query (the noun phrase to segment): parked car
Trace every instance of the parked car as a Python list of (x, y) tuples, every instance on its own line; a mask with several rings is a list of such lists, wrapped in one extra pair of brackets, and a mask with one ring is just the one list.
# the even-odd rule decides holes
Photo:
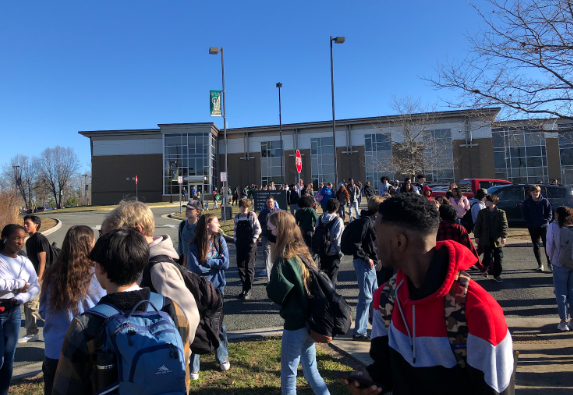
[[(512, 183), (510, 181), (498, 179), (472, 178), (467, 178), (459, 181), (457, 185), (460, 189), (463, 195), (467, 197), (468, 199), (472, 198), (476, 191), (482, 188), (487, 189), (494, 186), (503, 185), (509, 185)], [(431, 195), (434, 197), (441, 196), (445, 196), (447, 191), (447, 187), (445, 191), (436, 191)]]
[(541, 188), (541, 194), (549, 200), (553, 211), (560, 206), (573, 207), (573, 185), (567, 185), (531, 184), (513, 184), (511, 185), (495, 186), (488, 189), (488, 193), (497, 195), (500, 199), (497, 206), (505, 211), (509, 223), (513, 225), (526, 225), (522, 215), (522, 203), (529, 194), (529, 188), (533, 185), (539, 185)]
[(35, 212), (42, 212), (46, 211), (46, 207), (40, 206), (41, 207), (37, 207), (34, 211)]

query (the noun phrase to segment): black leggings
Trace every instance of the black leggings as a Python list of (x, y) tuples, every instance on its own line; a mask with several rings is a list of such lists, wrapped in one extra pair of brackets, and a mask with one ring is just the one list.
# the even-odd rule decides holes
[(483, 245), (484, 257), (482, 263), (486, 268), (492, 267), (492, 273), (494, 277), (500, 276), (502, 272), (502, 268), (503, 252), (502, 247), (495, 247), (495, 240), (491, 239), (489, 245)]
[(536, 260), (539, 267), (542, 266), (540, 254), (540, 248), (539, 239), (541, 239), (544, 245), (545, 255), (547, 259), (548, 265), (551, 266), (550, 260), (546, 252), (546, 235), (547, 227), (528, 227), (529, 232), (533, 246), (533, 249)]

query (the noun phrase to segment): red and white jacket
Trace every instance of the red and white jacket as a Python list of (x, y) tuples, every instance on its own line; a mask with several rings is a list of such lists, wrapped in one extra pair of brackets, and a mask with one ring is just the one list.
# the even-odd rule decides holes
[(457, 271), (465, 270), (475, 264), (475, 256), (464, 246), (453, 241), (437, 242), (435, 259), (447, 259), (445, 279), (437, 291), (427, 297), (417, 300), (411, 300), (408, 280), (402, 270), (398, 271), (396, 297), (390, 328), (386, 330), (379, 308), (379, 302), (383, 287), (378, 288), (374, 295), (373, 306), (375, 310), (373, 317), (371, 350), (370, 354), (375, 362), (367, 368), (373, 380), (381, 384), (386, 392), (392, 390), (394, 395), (409, 394), (504, 394), (514, 394), (512, 341), (502, 309), (493, 297), (474, 281), (470, 280), (466, 302), (466, 319), (469, 333), (467, 340), (467, 365), (464, 369), (458, 365), (447, 336), (444, 298), (451, 288)]

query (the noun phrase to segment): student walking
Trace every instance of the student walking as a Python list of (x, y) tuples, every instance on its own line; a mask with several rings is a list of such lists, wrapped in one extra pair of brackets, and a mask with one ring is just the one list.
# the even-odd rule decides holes
[(291, 185), (287, 191), (287, 199), (290, 209), (290, 211), (291, 215), (295, 215), (298, 209), (299, 209), (298, 204), (298, 199), (301, 197), (300, 192), (297, 185), (296, 187), (295, 184), (291, 184)]
[[(65, 336), (52, 391), (52, 395), (89, 395), (113, 390), (112, 384), (127, 386), (134, 391), (154, 393), (187, 393), (189, 389), (189, 323), (182, 309), (171, 299), (151, 292), (148, 288), (139, 287), (137, 282), (148, 262), (150, 252), (148, 244), (143, 234), (133, 228), (119, 228), (106, 233), (99, 237), (89, 257), (95, 264), (95, 275), (101, 286), (107, 293), (94, 308), (74, 318)], [(129, 315), (139, 324), (128, 331), (121, 330), (123, 325), (116, 329), (117, 319), (107, 319), (111, 314), (125, 317)], [(116, 341), (102, 342), (102, 336), (108, 336), (111, 330)], [(158, 310), (162, 315), (148, 315), (144, 318), (139, 314)], [(157, 324), (165, 328), (160, 332), (153, 330)], [(106, 344), (101, 348), (95, 349), (96, 344)], [(104, 365), (106, 369), (97, 369), (97, 365)], [(169, 321), (163, 319), (164, 313), (169, 317)], [(170, 374), (156, 374), (169, 370)], [(121, 360), (125, 369), (119, 369)]]
[(314, 262), (293, 217), (285, 212), (279, 212), (271, 215), (268, 220), (268, 228), (272, 235), (276, 237), (277, 243), (272, 246), (272, 259), (274, 263), (271, 274), (271, 278), (266, 288), (268, 298), (280, 306), (280, 315), (285, 320), (282, 338), (281, 351), (281, 393), (285, 395), (296, 395), (296, 381), (298, 365), (302, 364), (304, 376), (316, 395), (328, 395), (329, 391), (317, 368), (315, 344), (306, 326), (309, 292), (310, 273), (304, 262), (314, 267)]
[(242, 290), (238, 297), (247, 300), (251, 299), (251, 291), (254, 280), (254, 274), (256, 259), (257, 241), (261, 233), (261, 226), (255, 213), (249, 211), (250, 205), (250, 200), (246, 198), (242, 198), (239, 202), (240, 213), (236, 214), (234, 221), (234, 237), (236, 248), (237, 265), (240, 279), (242, 284)]
[(329, 238), (327, 252), (328, 253), (319, 255), (321, 270), (327, 274), (334, 288), (336, 288), (337, 282), (337, 277), (340, 265), (340, 261), (342, 256), (340, 243), (342, 234), (344, 229), (344, 221), (337, 214), (339, 203), (338, 199), (330, 199), (326, 206), (327, 212), (323, 213), (317, 220), (315, 232), (321, 226), (328, 229)]
[(258, 220), (261, 227), (261, 234), (263, 254), (263, 258), (265, 265), (264, 269), (259, 274), (260, 277), (267, 277), (268, 281), (270, 278), (270, 274), (272, 266), (271, 255), (271, 244), (268, 239), (267, 220), (270, 215), (276, 212), (281, 211), (275, 204), (274, 196), (273, 198), (270, 194), (265, 201), (265, 206), (261, 210), (258, 216)]
[(54, 263), (46, 270), (43, 279), (39, 314), (45, 321), (43, 333), (45, 345), (45, 356), (42, 368), (44, 376), (44, 395), (51, 395), (55, 376), (65, 336), (73, 319), (96, 305), (106, 292), (100, 285), (95, 275), (94, 262), (89, 259), (89, 255), (94, 245), (95, 241), (93, 230), (89, 227), (84, 225), (77, 225), (71, 227), (67, 232), (62, 245), (61, 251)]
[(476, 265), (483, 272), (485, 271), (480, 262), (478, 253), (465, 228), (457, 223), (457, 213), (454, 207), (448, 204), (440, 206), (438, 210), (440, 217), (440, 221), (436, 241), (453, 240), (463, 245), (469, 249), (476, 258)]
[(239, 196), (239, 192), (238, 187), (236, 187), (233, 192), (232, 199), (232, 205), (236, 205), (238, 204)]
[(350, 200), (350, 196), (345, 186), (344, 185), (340, 185), (340, 186), (336, 193), (335, 194), (335, 198), (338, 200), (339, 204), (338, 214), (343, 221), (345, 220), (346, 215), (345, 210), (345, 206), (348, 204)]
[(297, 212), (295, 216), (296, 225), (299, 227), (303, 237), (305, 243), (310, 250), (312, 247), (312, 238), (314, 234), (315, 225), (318, 219), (318, 216), (315, 209), (313, 207), (314, 202), (314, 198), (308, 195), (305, 195), (299, 199), (298, 205), (300, 209)]
[(184, 265), (186, 264), (190, 243), (194, 236), (195, 232), (195, 228), (202, 211), (202, 207), (199, 201), (195, 200), (190, 200), (185, 206), (185, 215), (187, 219), (179, 224), (178, 233), (178, 245), (177, 252), (179, 256), (179, 262)]
[(371, 186), (370, 181), (367, 181), (363, 188), (363, 193), (367, 200), (371, 198), (373, 196), (375, 196), (375, 192), (373, 187)]
[[(41, 225), (41, 218), (35, 215), (28, 215), (24, 217), (24, 228), (30, 237), (26, 242), (26, 251), (29, 259), (32, 263), (36, 271), (38, 278), (38, 284), (41, 285), (43, 274), (48, 265), (51, 264), (50, 259), (50, 244), (47, 238), (39, 232)], [(24, 308), (26, 335), (19, 339), (17, 343), (25, 343), (29, 341), (39, 341), (39, 330), (37, 326), (37, 321), (40, 317), (39, 312), (39, 296), (24, 304)]]
[(550, 202), (541, 195), (541, 187), (534, 185), (529, 188), (529, 196), (522, 202), (522, 214), (524, 219), (527, 224), (528, 229), (533, 246), (533, 252), (538, 266), (536, 270), (540, 272), (544, 272), (544, 267), (541, 260), (539, 238), (543, 242), (549, 270), (552, 271), (551, 261), (548, 255), (545, 247), (547, 244), (546, 236), (547, 228), (552, 218), (552, 211)]
[[(566, 331), (573, 330), (573, 268), (562, 264), (559, 258), (561, 253), (560, 248), (565, 246), (562, 242), (562, 237), (563, 232), (569, 232), (568, 237), (571, 240), (573, 231), (573, 209), (565, 206), (560, 206), (555, 211), (555, 220), (548, 226), (547, 235), (547, 247), (546, 249), (553, 266), (553, 275), (554, 291), (556, 298), (560, 322), (557, 327), (561, 331)], [(565, 252), (571, 255), (570, 245), (569, 250)], [(569, 260), (573, 259), (570, 255)]]
[[(360, 217), (358, 213), (361, 193), (359, 188), (355, 183), (354, 185), (354, 180), (351, 178), (349, 178), (348, 193), (350, 197), (349, 201), (350, 205), (349, 210), (349, 217), (350, 223), (354, 218), (359, 219)], [(352, 210), (354, 209), (355, 216), (353, 218)]]
[[(200, 275), (212, 282), (215, 287), (223, 294), (226, 283), (226, 271), (229, 267), (229, 252), (224, 238), (220, 236), (219, 230), (220, 226), (217, 217), (213, 214), (205, 214), (199, 220), (195, 232), (195, 236), (190, 245), (189, 262), (189, 269), (195, 273)], [(216, 351), (216, 359), (222, 371), (227, 371), (231, 368), (228, 358), (228, 343), (225, 325), (223, 323), (219, 334), (220, 344)], [(199, 378), (200, 365), (200, 355), (192, 353), (191, 358), (191, 379), (196, 380)]]
[(21, 316), (20, 305), (28, 302), (36, 297), (39, 292), (39, 287), (35, 268), (29, 259), (18, 254), (23, 247), (26, 233), (22, 226), (14, 224), (4, 226), (2, 230), (0, 244), (0, 355), (1, 359), (0, 376), (0, 395), (7, 395), (12, 376), (14, 356), (21, 325)]
[(505, 212), (496, 206), (500, 199), (495, 195), (488, 194), (485, 198), (486, 209), (480, 211), (478, 215), (474, 230), (475, 242), (483, 247), (484, 254), (483, 265), (490, 270), (491, 270), (495, 281), (500, 283), (503, 282), (500, 276), (502, 272), (503, 248), (507, 241), (508, 223)]
[(389, 193), (389, 188), (391, 187), (388, 177), (384, 176), (380, 178), (381, 183), (378, 189), (378, 196), (382, 196), (387, 193)]

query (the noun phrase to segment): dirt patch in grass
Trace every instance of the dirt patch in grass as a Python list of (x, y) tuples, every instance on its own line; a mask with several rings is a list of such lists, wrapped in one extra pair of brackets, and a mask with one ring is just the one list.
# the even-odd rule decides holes
[[(201, 357), (201, 364), (200, 379), (191, 383), (190, 393), (208, 395), (257, 395), (280, 394), (280, 359), (281, 337), (269, 337), (271, 338), (243, 341), (234, 341), (229, 343), (229, 360), (232, 368), (226, 372), (221, 372), (213, 354)], [(318, 368), (328, 387), (331, 394), (336, 395), (348, 394), (347, 390), (341, 385), (333, 374), (334, 371), (352, 371), (359, 365), (354, 360), (324, 344), (316, 344)], [(43, 374), (36, 376), (12, 383), (9, 394), (20, 395), (43, 395)], [(310, 395), (314, 392), (304, 378), (301, 367), (299, 366), (297, 382), (297, 394)]]

